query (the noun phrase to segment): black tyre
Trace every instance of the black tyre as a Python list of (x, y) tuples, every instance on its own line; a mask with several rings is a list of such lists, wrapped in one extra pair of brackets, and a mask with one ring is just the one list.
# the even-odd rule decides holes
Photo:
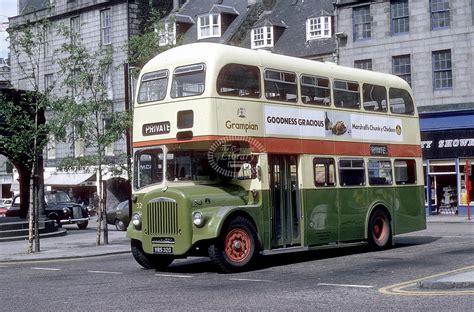
[(127, 228), (127, 226), (124, 221), (116, 219), (115, 222), (115, 226), (118, 231), (125, 231)]
[(78, 228), (82, 230), (86, 229), (88, 225), (88, 221), (86, 220), (87, 221), (83, 221), (79, 223), (77, 223)]
[(368, 244), (372, 250), (381, 250), (389, 248), (392, 246), (392, 235), (390, 221), (388, 214), (383, 210), (377, 208), (372, 214), (369, 220), (368, 231)]
[(241, 217), (237, 217), (229, 223), (229, 225), (222, 231), (221, 236), (217, 239), (215, 243), (209, 246), (208, 252), (210, 257), (213, 262), (222, 272), (226, 273), (241, 272), (249, 269), (254, 265), (259, 249), (259, 243), (256, 230), (253, 224), (245, 218)]
[(161, 271), (163, 271), (167, 269), (169, 265), (174, 261), (173, 257), (169, 256), (153, 255), (147, 254), (142, 250), (141, 242), (136, 240), (131, 240), (131, 248), (132, 254), (134, 258), (137, 262), (139, 264), (143, 267), (147, 269), (155, 269)]

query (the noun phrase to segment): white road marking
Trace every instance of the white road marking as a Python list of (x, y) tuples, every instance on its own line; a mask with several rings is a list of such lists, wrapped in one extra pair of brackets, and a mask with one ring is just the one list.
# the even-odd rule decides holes
[(373, 286), (367, 285), (357, 285), (345, 284), (341, 284), (323, 283), (319, 283), (316, 285), (321, 286), (326, 286), (343, 287), (361, 288), (373, 288)]
[(31, 269), (35, 270), (39, 270), (54, 271), (59, 271), (62, 269), (56, 268), (46, 268), (36, 267), (32, 267)]
[(0, 265), (0, 268), (8, 268), (8, 266), (2, 265)]
[(231, 278), (228, 280), (235, 281), (242, 281), (259, 282), (270, 282), (272, 281), (266, 280), (253, 279), (237, 278)]
[(90, 273), (108, 274), (123, 274), (123, 272), (119, 272), (107, 271), (87, 271)]
[(179, 275), (163, 274), (155, 274), (155, 276), (160, 277), (165, 277), (182, 278), (191, 278), (194, 276), (186, 275)]

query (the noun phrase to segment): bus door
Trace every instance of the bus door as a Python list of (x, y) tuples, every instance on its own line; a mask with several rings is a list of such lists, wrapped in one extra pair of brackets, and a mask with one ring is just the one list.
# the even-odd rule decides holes
[(274, 248), (301, 245), (300, 222), (301, 212), (300, 205), (297, 172), (297, 155), (269, 155), (270, 196), (272, 211), (272, 247)]

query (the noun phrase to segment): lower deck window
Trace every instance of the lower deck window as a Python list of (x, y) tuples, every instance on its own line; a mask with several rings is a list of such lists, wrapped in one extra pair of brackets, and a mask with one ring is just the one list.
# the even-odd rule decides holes
[(341, 159), (339, 162), (339, 166), (340, 186), (360, 186), (365, 184), (365, 174), (364, 159)]
[(396, 184), (415, 184), (416, 182), (416, 161), (412, 159), (402, 159), (404, 160), (397, 159), (399, 160), (395, 160), (394, 164), (395, 180)]
[(370, 185), (392, 185), (392, 169), (390, 160), (385, 160), (369, 159), (368, 164), (368, 179)]
[(318, 187), (335, 186), (335, 164), (334, 159), (330, 158), (315, 158), (313, 161), (314, 173), (314, 177), (315, 185)]

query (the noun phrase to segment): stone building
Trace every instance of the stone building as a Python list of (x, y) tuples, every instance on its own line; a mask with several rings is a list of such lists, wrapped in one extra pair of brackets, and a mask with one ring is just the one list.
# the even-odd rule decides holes
[[(179, 7), (184, 2), (177, 0), (154, 1), (142, 0), (131, 1), (121, 0), (57, 0), (53, 1), (35, 0), (18, 0), (18, 16), (9, 18), (10, 26), (24, 25), (30, 20), (47, 17), (52, 25), (51, 30), (62, 24), (77, 33), (84, 46), (91, 51), (97, 49), (99, 45), (112, 47), (113, 53), (113, 62), (107, 78), (108, 96), (113, 102), (113, 109), (117, 112), (124, 111), (126, 107), (125, 101), (128, 84), (125, 80), (124, 64), (128, 62), (128, 44), (130, 36), (141, 33), (143, 23), (151, 7), (168, 12)], [(44, 153), (45, 171), (45, 186), (65, 190), (76, 198), (81, 198), (88, 201), (96, 190), (96, 179), (95, 174), (86, 172), (73, 174), (55, 172), (60, 159), (91, 154), (95, 152), (76, 141), (72, 143), (58, 142), (53, 139), (49, 143)], [(58, 56), (54, 53), (68, 38), (58, 35), (56, 31), (45, 31), (44, 40), (44, 47), (40, 53), (38, 68), (39, 81), (38, 85), (41, 91), (50, 86), (53, 81), (57, 81), (55, 92), (58, 97), (72, 91), (60, 86), (59, 66), (55, 61)], [(22, 56), (18, 57), (12, 52), (11, 57), (11, 82), (14, 88), (27, 90), (32, 88), (22, 69), (27, 63)], [(126, 153), (126, 143), (125, 138), (107, 147), (106, 155), (111, 162), (115, 162), (118, 155)]]
[(337, 52), (340, 64), (398, 75), (409, 82), (413, 89), (420, 117), (423, 156), (425, 160), (427, 199), (426, 204), (429, 212), (446, 214), (459, 213), (466, 214), (467, 192), (474, 199), (474, 191), (465, 191), (465, 162), (474, 160), (474, 89), (470, 86), (474, 78), (474, 60), (472, 56), (474, 51), (474, 2), (470, 0), (437, 0), (415, 1), (410, 0), (366, 1), (339, 0), (335, 2), (337, 19), (334, 30), (338, 33)]

